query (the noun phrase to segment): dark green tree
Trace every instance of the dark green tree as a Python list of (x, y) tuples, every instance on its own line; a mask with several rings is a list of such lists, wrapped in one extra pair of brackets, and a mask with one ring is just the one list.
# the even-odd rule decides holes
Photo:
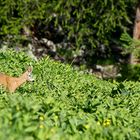
[[(20, 33), (25, 28), (23, 27), (28, 27), (31, 32), (30, 36), (35, 36), (39, 38), (46, 38), (53, 41), (55, 43), (69, 43), (71, 48), (74, 52), (78, 49), (83, 49), (84, 53), (84, 58), (88, 58), (87, 62), (93, 63), (96, 58), (92, 58), (95, 56), (96, 50), (95, 48), (99, 48), (101, 50), (100, 46), (102, 46), (108, 50), (107, 57), (112, 56), (111, 47), (115, 45), (116, 46), (120, 46), (120, 35), (126, 31), (132, 35), (132, 30), (135, 13), (136, 5), (138, 2), (138, 0), (129, 0), (125, 1), (121, 0), (115, 1), (117, 0), (95, 0), (97, 1), (89, 0), (50, 0), (23, 0), (25, 1), (17, 0), (0, 0), (0, 36), (2, 42), (7, 41), (9, 46), (14, 46), (14, 43), (23, 43), (27, 38)], [(65, 53), (67, 53), (67, 48)], [(59, 50), (62, 52), (62, 49)]]

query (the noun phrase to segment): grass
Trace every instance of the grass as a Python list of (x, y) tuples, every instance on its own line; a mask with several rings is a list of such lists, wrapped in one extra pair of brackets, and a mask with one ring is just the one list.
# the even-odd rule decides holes
[(93, 139), (100, 140), (125, 140), (129, 139), (134, 140), (140, 139), (140, 90), (140, 82), (128, 82), (118, 83), (116, 82), (112, 83), (97, 79), (92, 75), (84, 74), (74, 70), (68, 65), (60, 64), (59, 62), (55, 62), (46, 57), (36, 62), (32, 60), (23, 53), (17, 53), (10, 50), (6, 52), (0, 52), (0, 71), (13, 76), (19, 76), (26, 69), (28, 65), (32, 65), (34, 69), (33, 73), (36, 78), (35, 82), (31, 83), (27, 83), (18, 88), (14, 94), (7, 93), (4, 88), (1, 88), (0, 93), (0, 139), (3, 140), (52, 140), (89, 140)]

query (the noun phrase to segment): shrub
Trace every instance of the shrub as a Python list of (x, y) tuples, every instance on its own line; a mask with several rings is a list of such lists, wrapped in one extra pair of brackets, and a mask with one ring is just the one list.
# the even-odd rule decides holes
[(47, 139), (71, 139), (75, 140), (82, 139), (86, 140), (95, 139), (110, 139), (108, 140), (116, 139), (120, 140), (125, 139), (129, 139), (133, 140), (139, 139), (140, 135), (139, 128), (140, 117), (139, 112), (139, 102), (140, 98), (139, 89), (140, 83), (136, 82), (111, 83), (97, 79), (91, 75), (84, 74), (74, 70), (68, 65), (61, 64), (53, 61), (46, 57), (37, 62), (33, 61), (24, 54), (20, 52), (16, 53), (12, 51), (0, 52), (0, 67), (1, 71), (8, 73), (11, 75), (20, 75), (25, 66), (31, 63), (34, 67), (33, 74), (37, 77), (34, 83), (27, 83), (21, 87), (13, 94), (9, 94), (2, 90), (0, 96), (0, 136), (1, 140), (10, 139), (8, 140), (17, 139), (40, 139), (38, 140)]

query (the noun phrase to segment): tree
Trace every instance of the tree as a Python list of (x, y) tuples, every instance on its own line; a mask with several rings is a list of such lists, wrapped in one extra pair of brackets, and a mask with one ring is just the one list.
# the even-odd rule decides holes
[[(135, 21), (133, 32), (133, 38), (137, 40), (140, 40), (140, 4), (139, 2), (136, 8), (136, 12)], [(139, 55), (140, 51), (140, 46), (136, 46), (136, 47), (132, 53), (131, 56), (131, 64), (136, 64), (140, 63), (140, 53)]]

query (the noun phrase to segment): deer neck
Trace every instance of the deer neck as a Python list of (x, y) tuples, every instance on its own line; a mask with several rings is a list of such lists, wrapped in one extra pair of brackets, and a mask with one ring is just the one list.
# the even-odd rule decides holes
[(26, 77), (26, 73), (23, 74), (17, 78), (16, 77), (16, 82), (17, 86), (19, 86), (26, 82), (27, 81)]

